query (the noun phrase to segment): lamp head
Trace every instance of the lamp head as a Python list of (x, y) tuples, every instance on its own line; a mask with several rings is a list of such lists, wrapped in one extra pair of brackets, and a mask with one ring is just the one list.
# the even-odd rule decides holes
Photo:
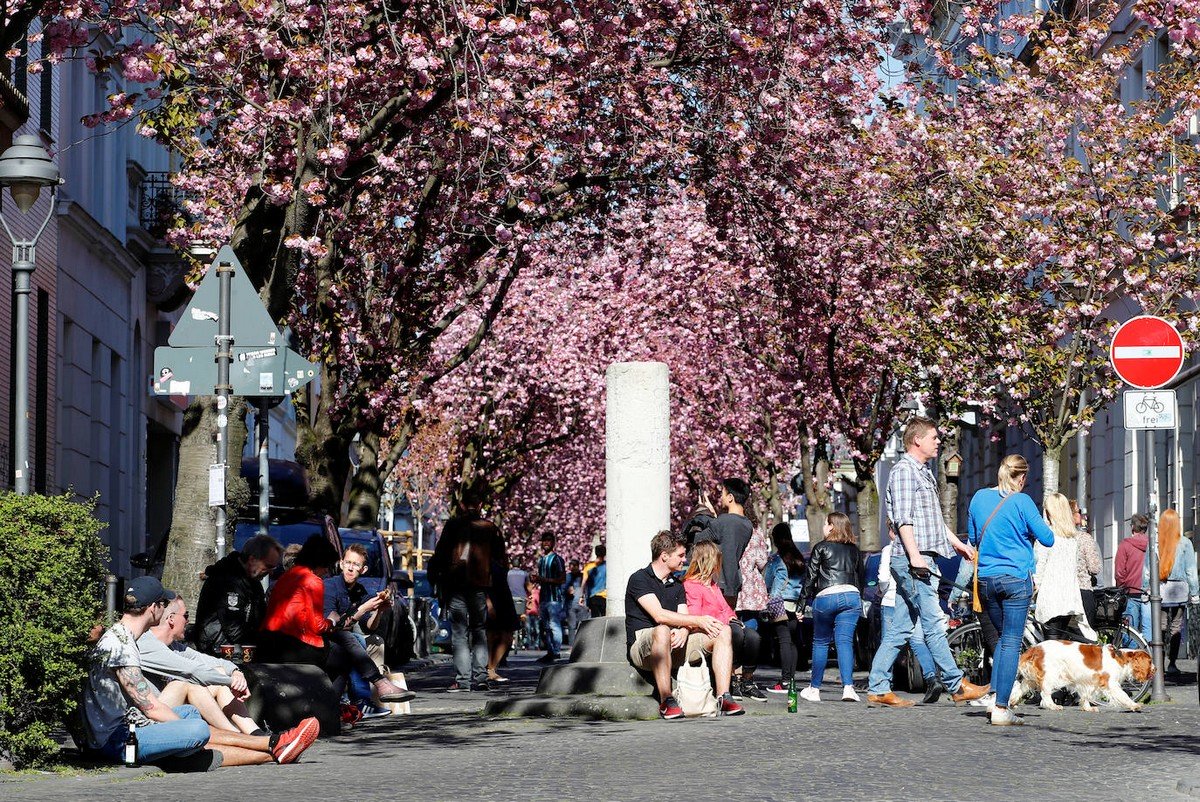
[(0, 155), (0, 185), (9, 187), (15, 203), (22, 212), (27, 212), (36, 201), (43, 186), (54, 186), (60, 183), (60, 172), (42, 145), (40, 139), (34, 135), (17, 136), (12, 145)]

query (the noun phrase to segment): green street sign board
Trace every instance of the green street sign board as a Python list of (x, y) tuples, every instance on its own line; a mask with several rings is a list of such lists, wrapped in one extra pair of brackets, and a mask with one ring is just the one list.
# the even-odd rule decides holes
[[(319, 366), (310, 362), (293, 350), (280, 346), (236, 346), (232, 347), (233, 361), (230, 370), (231, 394), (248, 397), (281, 396), (293, 392), (313, 380), (318, 374)], [(155, 348), (152, 395), (208, 395), (213, 393), (218, 378), (214, 347), (172, 347)]]
[(230, 332), (234, 343), (250, 343), (282, 347), (284, 343), (281, 333), (271, 318), (242, 266), (229, 245), (220, 249), (212, 265), (205, 275), (179, 321), (168, 338), (169, 345), (175, 347), (214, 347), (219, 324), (219, 278), (215, 268), (218, 264), (227, 263), (233, 266), (231, 293)]

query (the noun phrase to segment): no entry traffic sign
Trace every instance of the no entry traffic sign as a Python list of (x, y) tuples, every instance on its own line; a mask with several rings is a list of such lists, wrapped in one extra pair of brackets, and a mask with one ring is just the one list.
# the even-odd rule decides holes
[(1142, 389), (1152, 389), (1160, 387), (1174, 378), (1181, 368), (1184, 360), (1184, 351), (1182, 339), (1172, 324), (1157, 316), (1140, 316), (1130, 319), (1121, 325), (1114, 336), (1110, 349), (1110, 360), (1118, 376), (1129, 385)]

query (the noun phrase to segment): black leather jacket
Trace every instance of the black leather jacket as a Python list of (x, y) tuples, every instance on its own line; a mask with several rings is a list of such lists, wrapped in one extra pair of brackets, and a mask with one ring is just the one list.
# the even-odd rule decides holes
[(853, 585), (861, 591), (863, 586), (863, 567), (859, 549), (853, 544), (823, 541), (814, 546), (807, 565), (807, 574), (802, 597), (809, 602), (822, 590), (837, 585)]

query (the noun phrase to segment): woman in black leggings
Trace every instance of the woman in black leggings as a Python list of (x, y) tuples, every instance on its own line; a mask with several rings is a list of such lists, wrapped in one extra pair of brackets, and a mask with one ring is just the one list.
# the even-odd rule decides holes
[[(795, 673), (802, 639), (797, 614), (797, 608), (804, 578), (805, 565), (803, 556), (792, 540), (791, 530), (789, 524), (781, 523), (772, 528), (771, 537), (775, 552), (769, 559), (764, 572), (768, 590), (768, 614), (773, 617), (771, 624), (780, 649), (781, 681), (766, 691), (773, 693), (786, 693)], [(782, 601), (782, 615), (778, 607), (777, 598)]]

